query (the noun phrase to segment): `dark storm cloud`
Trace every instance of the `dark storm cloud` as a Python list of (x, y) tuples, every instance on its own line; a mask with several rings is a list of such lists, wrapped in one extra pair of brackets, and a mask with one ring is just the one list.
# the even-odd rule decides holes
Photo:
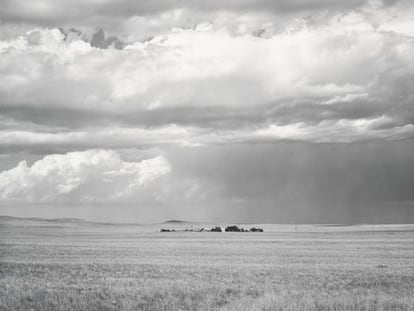
[[(87, 126), (94, 126), (106, 124), (112, 120), (117, 120), (116, 116), (110, 115), (110, 114), (98, 111), (83, 111), (62, 107), (32, 107), (28, 105), (13, 106), (3, 105), (0, 115), (11, 119), (15, 121), (15, 125), (14, 129), (19, 129), (18, 122), (28, 122), (39, 125), (50, 126), (52, 130), (54, 126), (60, 129), (72, 129), (81, 128)], [(0, 125), (0, 129), (7, 129)], [(27, 123), (23, 124), (27, 129)], [(6, 126), (10, 129), (10, 125)]]
[(91, 46), (101, 48), (107, 48), (111, 46), (113, 46), (118, 49), (122, 49), (125, 45), (120, 39), (115, 36), (111, 36), (107, 37), (104, 32), (102, 28), (100, 28), (95, 34), (94, 33), (90, 42)]
[[(277, 145), (257, 145), (253, 148), (243, 145), (227, 147), (176, 150), (169, 155), (172, 165), (186, 176), (196, 175), (221, 190), (221, 198), (225, 203), (223, 209), (232, 211), (233, 216), (239, 213), (240, 221), (263, 222), (324, 222), (339, 223), (384, 222), (412, 222), (414, 215), (414, 206), (404, 202), (412, 202), (414, 198), (414, 164), (412, 158), (414, 151), (414, 144), (403, 142), (379, 143), (343, 145), (339, 144), (319, 145), (296, 143), (281, 143)], [(215, 208), (218, 218), (225, 212)]]
[(299, 122), (310, 124), (316, 124), (324, 120), (337, 120), (344, 119), (353, 120), (363, 118), (376, 118), (386, 114), (396, 118), (392, 121), (377, 126), (384, 128), (393, 124), (402, 125), (412, 123), (414, 117), (414, 113), (409, 112), (409, 106), (405, 109), (406, 115), (398, 115), (393, 107), (375, 100), (365, 99), (357, 99), (353, 101), (339, 101), (332, 105), (322, 104), (325, 98), (318, 101), (310, 100), (281, 101), (259, 107), (242, 107), (238, 109), (231, 109), (227, 107), (195, 107), (191, 106), (171, 108), (162, 108), (148, 111), (146, 110), (126, 113), (118, 112), (109, 112), (93, 110), (80, 110), (67, 108), (49, 107), (30, 107), (30, 105), (14, 106), (3, 105), (0, 115), (15, 119), (17, 125), (19, 121), (29, 121), (36, 124), (50, 126), (57, 126), (72, 129), (94, 126), (113, 125), (150, 127), (173, 123), (178, 125), (193, 126), (202, 128), (227, 129), (235, 129), (245, 126), (251, 126), (264, 125), (268, 123), (287, 124)]
[[(0, 6), (1, 19), (4, 21), (33, 23), (37, 24), (53, 26), (64, 24), (68, 24), (91, 23), (100, 26), (107, 20), (131, 17), (131, 16), (152, 14), (174, 9), (186, 8), (203, 11), (214, 11), (225, 10), (241, 12), (260, 11), (273, 12), (279, 14), (319, 10), (330, 11), (337, 11), (349, 9), (354, 9), (360, 6), (367, 4), (368, 0), (351, 0), (347, 1), (331, 0), (293, 0), (289, 1), (283, 0), (279, 1), (263, 0), (240, 0), (222, 1), (216, 0), (208, 1), (186, 0), (188, 1), (172, 0), (153, 0), (139, 1), (125, 0), (113, 2), (114, 1), (69, 1), (36, 0), (30, 1), (16, 0), (3, 0)], [(383, 1), (388, 5), (397, 1)]]

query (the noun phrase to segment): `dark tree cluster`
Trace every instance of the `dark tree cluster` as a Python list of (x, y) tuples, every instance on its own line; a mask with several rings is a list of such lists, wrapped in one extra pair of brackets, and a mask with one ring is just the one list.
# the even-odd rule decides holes
[(215, 227), (210, 230), (212, 232), (222, 232), (222, 231), (221, 227)]
[(228, 232), (263, 232), (265, 231), (261, 228), (256, 228), (254, 227), (249, 230), (245, 229), (241, 227), (239, 228), (238, 226), (234, 225), (226, 227), (225, 231)]

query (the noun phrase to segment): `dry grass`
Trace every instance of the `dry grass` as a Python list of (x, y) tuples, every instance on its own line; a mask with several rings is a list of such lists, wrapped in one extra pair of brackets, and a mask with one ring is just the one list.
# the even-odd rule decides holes
[(2, 220), (0, 227), (0, 310), (247, 310), (414, 310), (414, 235), (412, 226), (400, 227), (377, 227), (375, 233), (364, 227), (299, 227), (303, 232), (295, 233), (282, 226), (267, 226), (264, 233), (158, 233), (159, 226), (99, 226), (88, 224), (72, 224)]

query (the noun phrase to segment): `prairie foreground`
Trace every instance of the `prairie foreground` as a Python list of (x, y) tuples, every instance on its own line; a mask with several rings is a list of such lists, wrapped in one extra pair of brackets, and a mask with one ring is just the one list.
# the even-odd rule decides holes
[[(0, 224), (0, 310), (414, 310), (414, 225), (354, 226), (322, 226), (302, 225), (297, 227), (290, 225), (261, 225), (265, 233), (177, 232), (165, 233), (155, 232), (165, 225), (107, 225), (68, 221), (24, 220), (2, 217)], [(171, 229), (189, 224), (170, 224)], [(193, 224), (196, 228), (209, 225)]]

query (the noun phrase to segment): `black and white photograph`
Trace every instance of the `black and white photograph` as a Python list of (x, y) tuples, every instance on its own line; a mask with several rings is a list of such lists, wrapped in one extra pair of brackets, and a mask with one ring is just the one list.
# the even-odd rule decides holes
[(414, 0), (0, 0), (0, 311), (406, 311), (414, 311)]

